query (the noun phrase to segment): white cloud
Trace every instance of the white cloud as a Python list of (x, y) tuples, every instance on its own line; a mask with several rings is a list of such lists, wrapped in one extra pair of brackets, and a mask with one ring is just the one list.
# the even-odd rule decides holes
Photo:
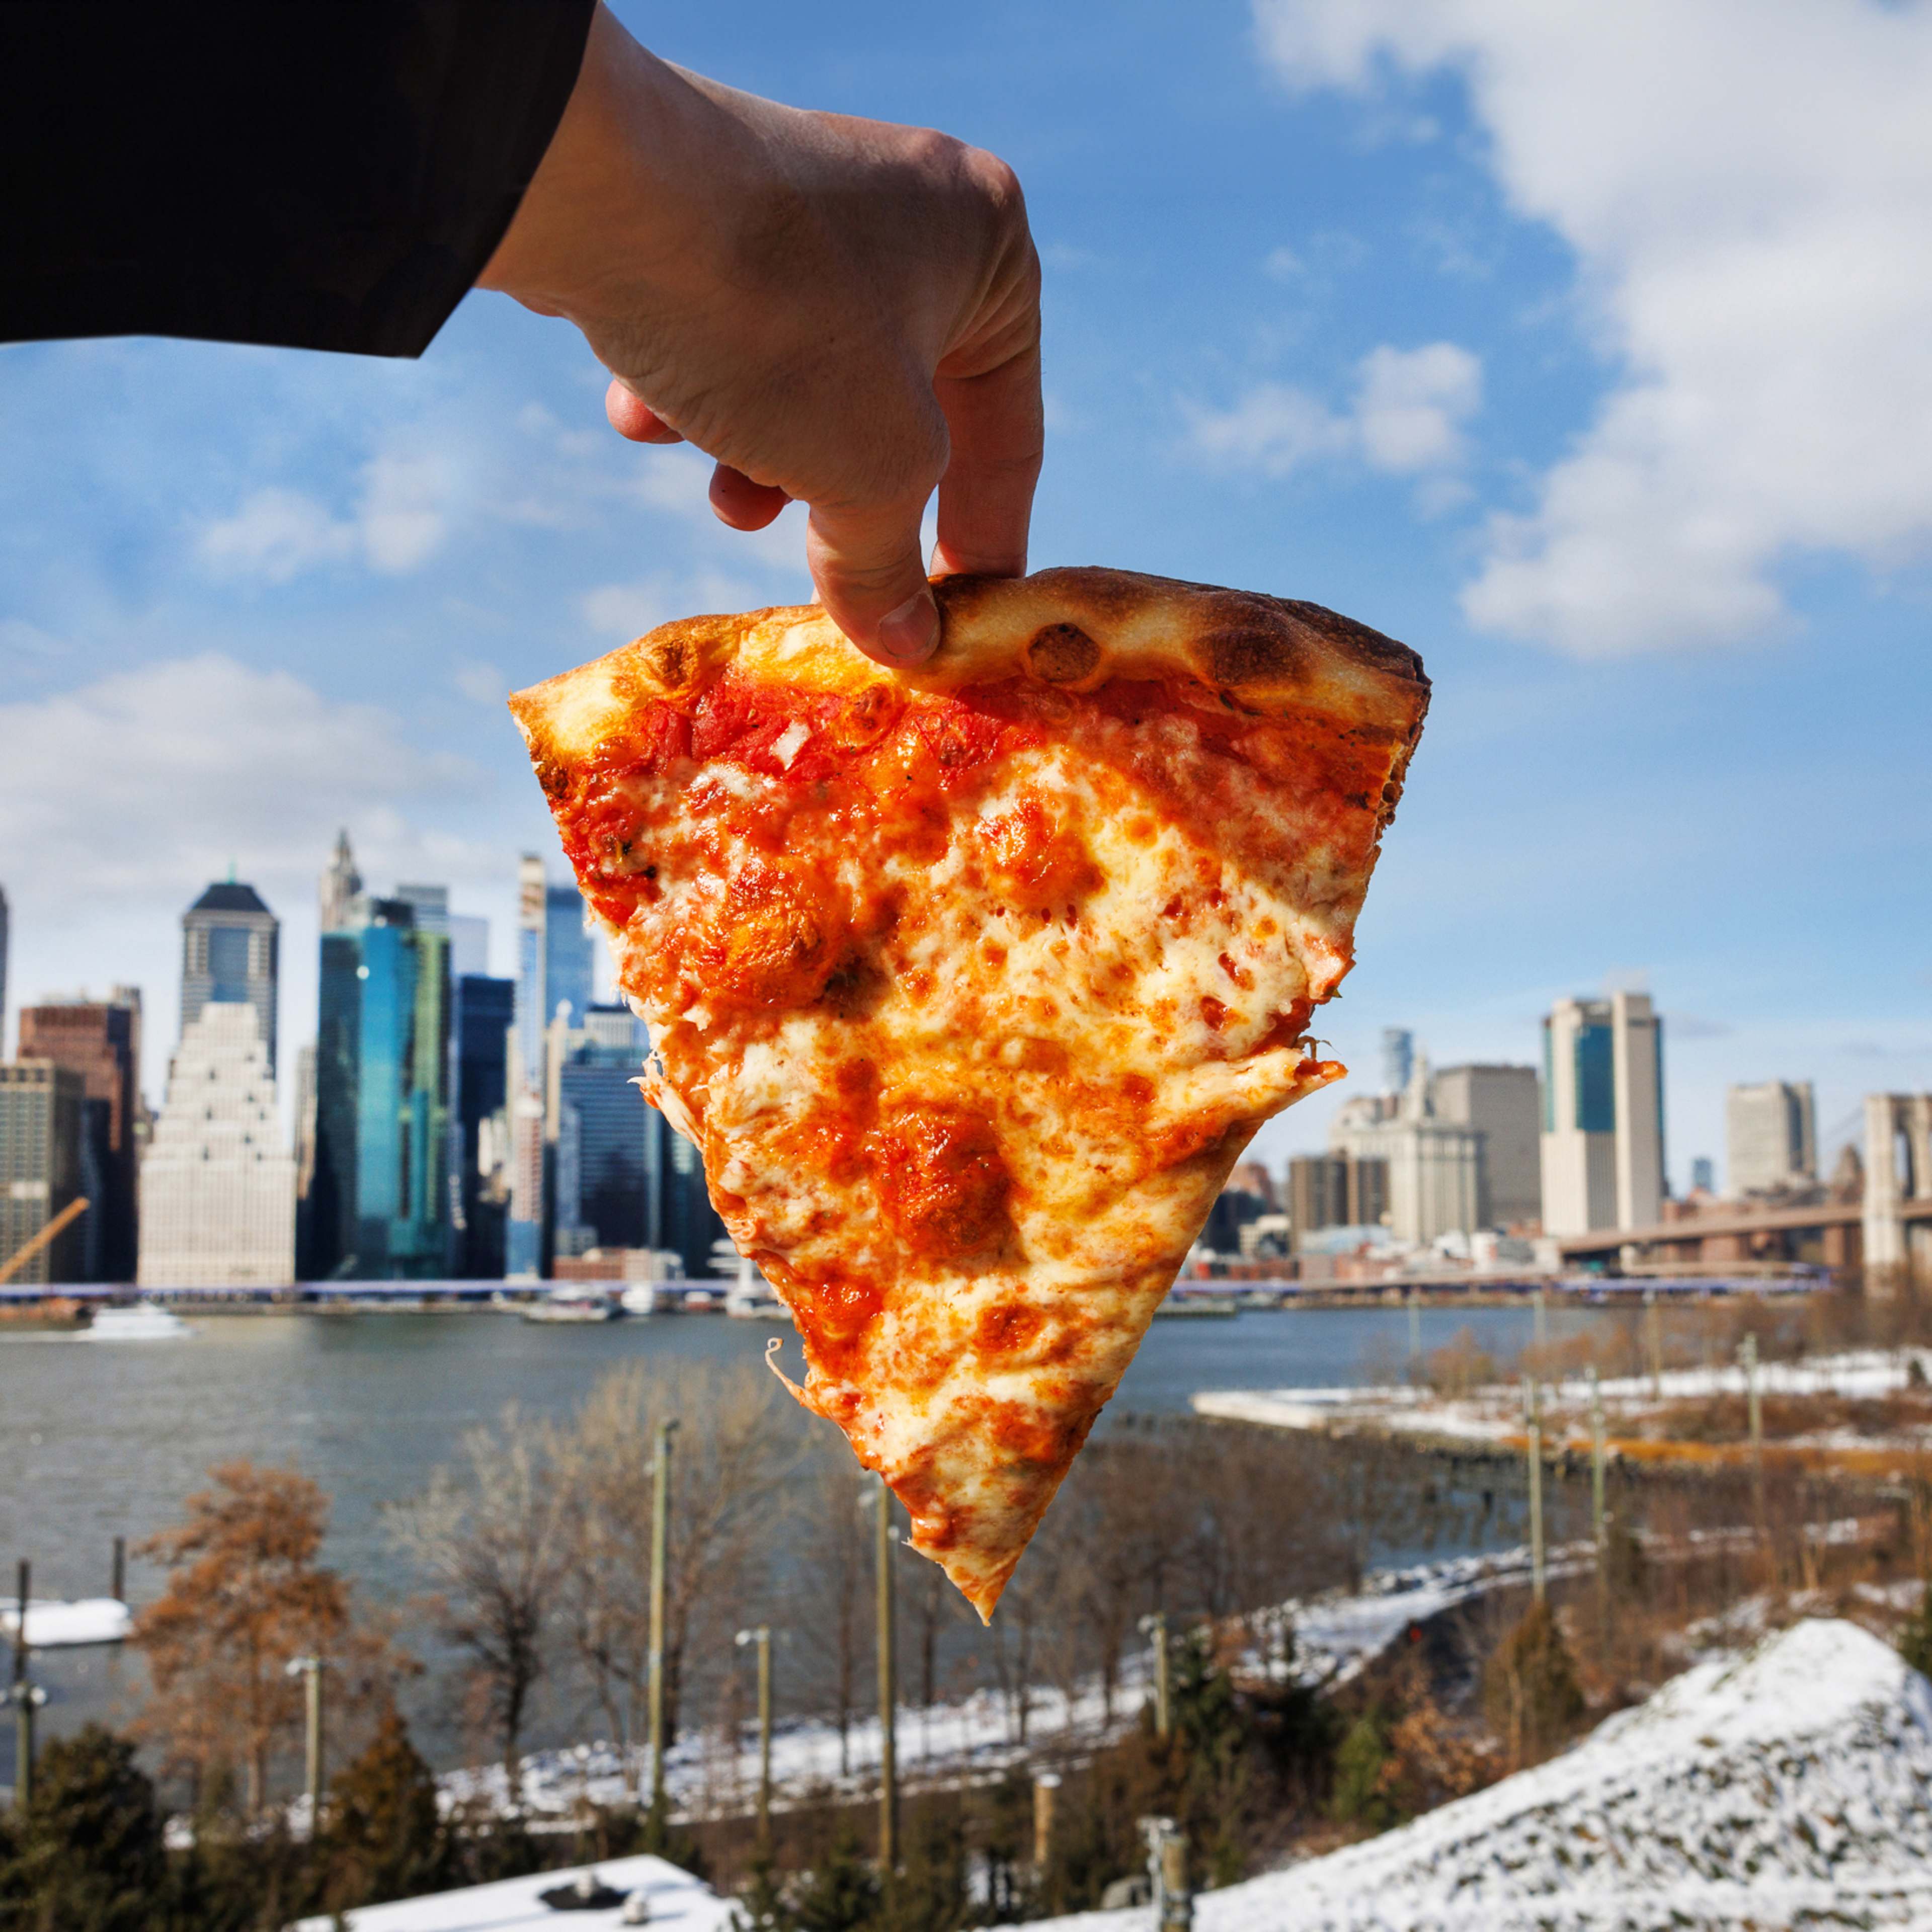
[(226, 579), (255, 578), (278, 585), (312, 568), (352, 556), (356, 547), (353, 525), (335, 519), (324, 506), (301, 491), (268, 487), (248, 496), (232, 515), (206, 524), (200, 532), (197, 548), (202, 561), (213, 575)]
[(208, 522), (200, 530), (196, 548), (206, 568), (218, 579), (283, 584), (314, 569), (358, 558), (383, 574), (405, 574), (428, 561), (444, 544), (467, 492), (463, 464), (452, 450), (397, 448), (381, 451), (363, 466), (354, 513), (340, 518), (312, 495), (276, 485), (250, 494), (232, 515)]
[(1474, 356), (1444, 341), (1408, 353), (1384, 345), (1364, 358), (1355, 417), (1364, 454), (1372, 467), (1400, 475), (1456, 466), (1465, 456), (1460, 427), (1479, 407), (1481, 398), (1481, 366)]
[(502, 703), (511, 690), (511, 680), (497, 665), (487, 662), (478, 661), (458, 664), (452, 674), (452, 682), (461, 694), (478, 704), (494, 706)]
[(256, 670), (211, 652), (110, 676), (74, 691), (0, 706), (0, 849), (8, 854), (9, 892), (66, 910), (179, 905), (233, 860), (248, 877), (306, 888), (340, 824), (362, 829), (380, 858), (428, 859), (422, 838), (408, 828), (404, 807), (412, 800), (472, 791), (484, 782), (468, 761), (419, 749), (405, 739), (394, 715), (378, 706), (332, 701), (290, 674)]
[(614, 641), (627, 641), (672, 619), (703, 614), (729, 614), (760, 608), (772, 601), (753, 584), (721, 572), (703, 570), (689, 573), (664, 573), (629, 582), (596, 587), (580, 597), (578, 607), (586, 628)]
[[(668, 514), (683, 521), (706, 547), (717, 547), (722, 554), (752, 568), (804, 576), (804, 510), (796, 504), (788, 506), (772, 524), (757, 532), (735, 531), (717, 518), (710, 504), (709, 490), (715, 463), (690, 445), (655, 447), (639, 452), (640, 464), (629, 487), (633, 496), (650, 509)], [(798, 593), (808, 598), (808, 588)]]
[(1846, 553), (1880, 568), (1923, 550), (1932, 527), (1932, 9), (1853, 0), (1768, 6), (1762, 0), (1628, 0), (1616, 8), (1551, 7), (1547, 0), (1255, 0), (1262, 46), (1291, 86), (1338, 86), (1378, 95), (1391, 76), (1453, 68), (1464, 76), (1498, 184), (1516, 213), (1550, 224), (1576, 254), (1586, 323), (1616, 370), (1612, 388), (1571, 450), (1540, 478), (1530, 510), (1491, 520), (1483, 562), (1463, 601), (1473, 622), (1588, 656), (1745, 639), (1784, 620), (1776, 572), (1794, 554)]
[(1408, 352), (1382, 345), (1358, 364), (1354, 399), (1347, 410), (1336, 413), (1303, 388), (1277, 383), (1258, 385), (1227, 411), (1189, 409), (1190, 440), (1197, 452), (1217, 462), (1280, 477), (1313, 461), (1353, 458), (1384, 473), (1409, 476), (1452, 469), (1466, 458), (1462, 427), (1481, 404), (1482, 371), (1477, 358), (1454, 344), (1442, 342)]
[(365, 467), (356, 523), (362, 544), (372, 568), (387, 574), (405, 574), (423, 563), (440, 548), (449, 532), (452, 509), (461, 488), (460, 469), (451, 453), (433, 451), (392, 451), (377, 454)]

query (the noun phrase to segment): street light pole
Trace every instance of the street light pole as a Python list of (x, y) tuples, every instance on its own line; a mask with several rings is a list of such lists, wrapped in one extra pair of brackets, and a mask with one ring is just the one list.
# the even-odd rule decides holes
[(671, 1438), (679, 1425), (674, 1418), (659, 1423), (653, 1464), (648, 1679), (648, 1718), (651, 1772), (651, 1807), (660, 1810), (665, 1796), (664, 1699), (664, 1651), (667, 1607)]
[(1171, 1695), (1168, 1631), (1166, 1612), (1159, 1610), (1141, 1618), (1140, 1628), (1150, 1639), (1154, 1656), (1155, 1732), (1157, 1738), (1165, 1739), (1171, 1734)]
[(1764, 1508), (1761, 1406), (1757, 1374), (1758, 1353), (1756, 1334), (1749, 1332), (1742, 1340), (1738, 1352), (1745, 1381), (1750, 1450), (1751, 1456), (1754, 1512), (1760, 1535), (1763, 1528)]
[(1598, 1369), (1593, 1364), (1588, 1370), (1591, 1406), (1592, 1439), (1592, 1486), (1593, 1537), (1600, 1561), (1606, 1543), (1606, 1522), (1605, 1504), (1605, 1420)]
[(1526, 1376), (1522, 1381), (1527, 1444), (1527, 1462), (1533, 1595), (1538, 1604), (1545, 1601), (1546, 1589), (1542, 1498), (1541, 1434), (1538, 1394), (1534, 1379)]
[(284, 1667), (287, 1676), (302, 1675), (305, 1678), (305, 1786), (309, 1802), (310, 1838), (312, 1844), (320, 1834), (324, 1786), (322, 1673), (326, 1664), (322, 1657), (312, 1654), (292, 1658)]
[(890, 1874), (896, 1867), (898, 1820), (896, 1742), (896, 1684), (895, 1599), (892, 1556), (892, 1493), (882, 1474), (878, 1479), (876, 1525), (877, 1645), (880, 1728), (880, 1802), (879, 1860), (881, 1873)]
[(757, 1842), (760, 1852), (769, 1852), (770, 1842), (772, 1711), (771, 1632), (768, 1625), (737, 1631), (734, 1642), (741, 1647), (749, 1642), (757, 1646), (759, 1775), (757, 1818)]
[(38, 1704), (45, 1701), (45, 1694), (28, 1682), (29, 1646), (27, 1620), (31, 1585), (31, 1562), (23, 1558), (18, 1562), (16, 1631), (10, 1700), (15, 1706), (16, 1738), (14, 1803), (16, 1812), (23, 1811), (31, 1800), (34, 1753), (34, 1713)]

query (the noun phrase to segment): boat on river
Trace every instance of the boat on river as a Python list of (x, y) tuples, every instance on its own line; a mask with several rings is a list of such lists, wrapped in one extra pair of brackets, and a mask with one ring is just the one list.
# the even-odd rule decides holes
[(1238, 1312), (1239, 1304), (1232, 1294), (1171, 1290), (1154, 1310), (1156, 1318), (1232, 1317)]
[(616, 1319), (622, 1311), (617, 1303), (608, 1296), (574, 1292), (554, 1292), (524, 1306), (521, 1318), (526, 1322), (550, 1323), (604, 1323)]
[(97, 1309), (79, 1338), (98, 1342), (148, 1342), (185, 1339), (194, 1334), (192, 1326), (170, 1310), (152, 1301), (142, 1300), (126, 1306), (108, 1306)]

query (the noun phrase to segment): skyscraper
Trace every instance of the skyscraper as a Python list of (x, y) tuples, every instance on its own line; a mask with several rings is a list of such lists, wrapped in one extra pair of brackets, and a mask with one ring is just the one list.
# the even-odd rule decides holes
[[(0, 1264), (10, 1258), (81, 1193), (84, 1086), (80, 1075), (50, 1060), (22, 1059), (0, 1065)], [(25, 1286), (80, 1280), (85, 1238), (79, 1225), (72, 1225), (26, 1264), (15, 1281)]]
[[(579, 1231), (572, 1244), (579, 1247), (655, 1247), (654, 1224), (662, 1219), (662, 1162), (652, 1162), (650, 1142), (656, 1110), (644, 1102), (635, 1084), (648, 1046), (646, 1029), (627, 1008), (592, 1006), (570, 1036), (558, 1076), (559, 1100), (567, 1132), (560, 1136), (555, 1213), (560, 1252), (565, 1248), (566, 1228)], [(567, 1143), (571, 1156), (567, 1162), (560, 1152)]]
[(93, 1204), (81, 1223), (80, 1279), (96, 1282), (132, 1282), (137, 1257), (135, 1128), (140, 1106), (138, 1086), (141, 1033), (141, 994), (136, 987), (116, 987), (107, 1001), (76, 1000), (23, 1007), (20, 1017), (20, 1057), (49, 1060), (77, 1074), (83, 1086), (80, 1189)]
[(1607, 998), (1558, 1000), (1544, 1022), (1543, 1130), (1541, 1137), (1543, 1219), (1546, 1232), (1558, 1235), (1654, 1224), (1660, 1216), (1664, 1190), (1662, 1024), (1646, 994), (1619, 992)]
[(1472, 1129), (1481, 1136), (1477, 1212), (1479, 1227), (1507, 1231), (1514, 1226), (1541, 1222), (1542, 1208), (1540, 1142), (1540, 1109), (1538, 1075), (1532, 1066), (1502, 1064), (1468, 1064), (1436, 1071), (1430, 1085), (1433, 1114), (1442, 1121)]
[(550, 1015), (546, 1002), (547, 896), (542, 859), (535, 854), (524, 854), (520, 863), (514, 1016), (506, 1101), (510, 1144), (511, 1197), (506, 1232), (506, 1274), (512, 1280), (531, 1280), (540, 1278), (542, 1262), (544, 1178), (545, 1030)]
[(324, 933), (346, 928), (350, 922), (350, 910), (353, 902), (363, 891), (363, 880), (356, 866), (346, 829), (340, 830), (331, 862), (321, 874), (318, 892), (320, 928)]
[(1385, 1163), (1388, 1225), (1397, 1240), (1426, 1245), (1447, 1232), (1473, 1232), (1479, 1226), (1480, 1136), (1468, 1127), (1436, 1118), (1426, 1056), (1412, 1054), (1410, 1078), (1394, 1115), (1371, 1124), (1354, 1125), (1339, 1113), (1330, 1130), (1330, 1149), (1353, 1164)]
[(1407, 1092), (1413, 1072), (1414, 1035), (1409, 1029), (1391, 1027), (1382, 1029), (1382, 1045), (1384, 1092), (1398, 1096)]
[(573, 1024), (579, 1026), (591, 1006), (594, 972), (594, 940), (586, 925), (586, 907), (576, 886), (546, 886), (544, 932), (545, 1022), (554, 1017), (560, 1003), (568, 1002)]
[(466, 1279), (500, 1279), (506, 1272), (506, 1226), (508, 1203), (482, 1171), (485, 1124), (501, 1114), (506, 1105), (509, 1033), (515, 1019), (515, 982), (475, 974), (455, 977), (452, 1028), (456, 1073), (452, 1102), (458, 1125), (462, 1223), (456, 1265)]
[(284, 1286), (294, 1280), (296, 1162), (283, 1144), (274, 1077), (251, 1004), (211, 1002), (187, 1028), (171, 1063), (166, 1099), (140, 1171), (141, 1226), (138, 1279), (142, 1287), (244, 1288)]
[(404, 901), (358, 896), (346, 910), (346, 927), (322, 934), (316, 1084), (315, 1165), (308, 1216), (312, 1252), (304, 1264), (320, 1275), (374, 1279), (434, 1277), (448, 1270), (452, 1220), (450, 1019), (447, 936), (416, 928), (415, 909)]
[(250, 886), (232, 880), (212, 884), (184, 916), (181, 1021), (183, 1034), (209, 1004), (249, 1004), (254, 1007), (271, 1075), (276, 1070), (279, 922)]
[(1726, 1154), (1728, 1187), (1733, 1196), (1816, 1178), (1815, 1105), (1811, 1082), (1770, 1082), (1730, 1085), (1726, 1097)]
[(398, 884), (391, 897), (411, 907), (415, 931), (434, 933), (448, 938), (450, 930), (448, 886), (442, 884)]

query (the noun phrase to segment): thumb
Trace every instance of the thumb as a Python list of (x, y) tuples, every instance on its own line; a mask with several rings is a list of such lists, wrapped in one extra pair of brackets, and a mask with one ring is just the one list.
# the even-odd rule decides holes
[(930, 658), (940, 641), (940, 615), (922, 565), (920, 524), (925, 501), (922, 497), (883, 508), (811, 508), (806, 552), (812, 578), (828, 614), (855, 646), (875, 661), (892, 668), (909, 668)]

